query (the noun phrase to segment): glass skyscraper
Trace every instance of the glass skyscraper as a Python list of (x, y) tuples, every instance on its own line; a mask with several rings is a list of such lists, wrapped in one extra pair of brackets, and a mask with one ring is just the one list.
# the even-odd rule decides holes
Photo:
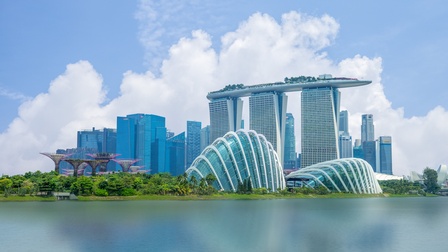
[(340, 112), (339, 121), (339, 130), (340, 134), (341, 132), (347, 135), (349, 135), (349, 130), (348, 115), (348, 111), (346, 110), (344, 110)]
[(184, 173), (186, 168), (185, 161), (185, 132), (181, 133), (168, 139), (167, 138), (166, 147), (166, 166), (170, 173), (174, 176), (180, 175)]
[(125, 117), (117, 117), (117, 154), (121, 154), (120, 159), (136, 159), (140, 160), (134, 165), (143, 166), (143, 169), (150, 170), (150, 173), (169, 172), (165, 166), (165, 153), (166, 137), (167, 131), (165, 125), (165, 118), (157, 115), (139, 114), (132, 114)]
[(243, 101), (239, 98), (220, 98), (218, 99), (214, 99), (209, 103), (210, 119), (210, 141), (212, 142), (216, 139), (224, 135), (229, 131), (235, 131), (239, 129), (241, 125), (242, 111)]
[(379, 139), (379, 172), (381, 173), (393, 175), (392, 168), (392, 137), (390, 136), (380, 136)]
[(250, 130), (254, 130), (256, 132), (265, 136), (267, 140), (271, 143), (279, 156), (281, 165), (283, 163), (285, 131), (285, 120), (287, 101), (287, 96), (283, 93), (271, 92), (269, 93), (257, 93), (249, 97), (249, 124)]
[(349, 158), (353, 157), (352, 137), (351, 137), (349, 133), (348, 112), (349, 111), (345, 110), (340, 112), (339, 121), (339, 148), (340, 158)]
[(201, 129), (201, 152), (209, 145), (211, 144), (210, 139), (210, 126), (208, 125)]
[(193, 121), (187, 121), (186, 142), (186, 166), (189, 167), (194, 160), (194, 159), (200, 155), (201, 151), (201, 122)]
[(332, 87), (318, 87), (316, 88), (303, 88), (301, 98), (301, 115), (302, 119), (301, 126), (301, 146), (302, 150), (301, 154), (301, 168), (322, 162), (339, 158), (338, 137), (339, 126), (338, 126), (340, 95), (338, 88)]
[(376, 149), (376, 141), (366, 141), (362, 143), (363, 159), (369, 163), (376, 172), (379, 172), (377, 168), (376, 161), (377, 154)]
[(96, 152), (111, 153), (115, 153), (116, 149), (116, 130), (114, 129), (105, 128), (101, 130), (98, 130), (92, 127), (92, 130), (85, 130), (77, 132), (77, 148), (81, 148), (96, 149)]
[(288, 169), (297, 168), (297, 157), (295, 147), (296, 140), (295, 142), (294, 122), (294, 118), (292, 114), (290, 113), (286, 113), (285, 135), (284, 148), (284, 162), (283, 167), (284, 169)]

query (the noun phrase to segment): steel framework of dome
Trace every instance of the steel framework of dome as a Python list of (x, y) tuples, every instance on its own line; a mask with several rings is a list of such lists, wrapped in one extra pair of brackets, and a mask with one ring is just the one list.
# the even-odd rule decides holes
[(210, 145), (204, 149), (200, 156), (196, 158), (186, 172), (190, 178), (194, 176), (199, 180), (206, 177), (208, 174), (212, 174), (218, 179), (212, 184), (216, 189), (227, 191), (236, 191), (239, 185), (249, 178), (253, 188), (266, 188), (271, 191), (275, 191), (285, 188), (285, 183), (282, 166), (272, 144), (268, 142), (264, 136), (252, 130), (247, 131), (239, 130), (235, 132), (231, 131), (227, 133), (222, 137), (218, 138)]
[(383, 192), (379, 185), (372, 168), (369, 163), (364, 160), (356, 158), (345, 158), (318, 163), (293, 172), (286, 176), (286, 182), (288, 187), (303, 187), (301, 186), (312, 187), (322, 186), (331, 192), (347, 192), (359, 194), (379, 194)]

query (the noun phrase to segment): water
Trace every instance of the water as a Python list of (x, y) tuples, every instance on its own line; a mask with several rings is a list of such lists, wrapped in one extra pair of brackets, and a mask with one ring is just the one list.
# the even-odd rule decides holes
[(61, 202), (0, 202), (0, 251), (209, 251), (446, 251), (446, 237), (448, 225), (448, 198), (442, 196), (436, 198), (378, 198), (356, 199), (305, 199), (194, 201), (127, 201), (81, 202), (65, 201)]

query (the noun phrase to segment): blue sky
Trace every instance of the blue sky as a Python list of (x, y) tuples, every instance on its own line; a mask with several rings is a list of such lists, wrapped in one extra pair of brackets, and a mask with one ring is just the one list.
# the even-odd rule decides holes
[[(138, 80), (143, 75), (156, 81), (169, 81), (169, 66), (174, 66), (176, 54), (171, 49), (177, 44), (181, 51), (184, 42), (196, 41), (192, 31), (200, 29), (210, 37), (209, 52), (223, 57), (228, 48), (221, 41), (226, 34), (235, 33), (256, 13), (265, 14), (281, 25), (283, 15), (292, 11), (308, 17), (320, 18), (327, 14), (336, 23), (335, 32), (328, 35), (330, 43), (311, 50), (334, 66), (348, 58), (353, 58), (357, 55), (371, 59), (380, 59), (378, 77), (384, 97), (385, 103), (389, 103), (391, 110), (401, 113), (400, 122), (413, 122), (413, 118), (424, 121), (434, 108), (441, 107), (444, 115), (448, 106), (448, 89), (443, 76), (448, 70), (448, 54), (446, 48), (448, 43), (447, 10), (445, 1), (346, 1), (342, 2), (334, 1), (183, 1), (81, 1), (27, 1), (0, 1), (0, 104), (2, 111), (0, 118), (0, 132), (6, 140), (9, 133), (14, 131), (13, 121), (18, 118), (31, 127), (19, 112), (20, 106), (25, 113), (26, 109), (36, 103), (40, 95), (51, 93), (48, 88), (62, 75), (67, 72), (67, 66), (83, 60), (88, 62), (100, 78), (103, 95), (91, 97), (98, 100), (100, 110), (113, 111), (114, 99), (123, 96), (126, 81)], [(227, 80), (237, 82), (249, 81), (257, 82), (261, 79), (247, 77), (236, 79), (242, 72)], [(315, 75), (319, 71), (297, 70), (295, 75)], [(92, 119), (91, 126), (103, 127), (109, 125)], [(283, 80), (283, 75), (274, 74), (267, 81)], [(36, 134), (35, 139), (53, 139), (43, 133)], [(226, 84), (226, 77), (223, 82), (203, 89), (209, 90)], [(170, 127), (179, 133), (182, 129), (173, 123)], [(57, 113), (70, 113), (72, 108), (67, 107)], [(386, 127), (382, 129), (379, 121), (379, 131), (389, 134)], [(53, 148), (51, 144), (43, 144), (40, 148)], [(381, 119), (380, 108), (374, 118)], [(440, 161), (448, 162), (448, 156), (443, 156)], [(38, 113), (56, 113), (48, 109)], [(48, 117), (48, 123), (59, 118)], [(157, 113), (149, 109), (144, 113)], [(205, 124), (207, 119), (197, 118)], [(72, 125), (80, 120), (72, 119)], [(58, 143), (67, 143), (58, 138)], [(67, 149), (74, 146), (60, 146)], [(366, 107), (365, 113), (372, 112)], [(116, 109), (116, 113), (125, 113)], [(224, 61), (220, 58), (217, 64)]]

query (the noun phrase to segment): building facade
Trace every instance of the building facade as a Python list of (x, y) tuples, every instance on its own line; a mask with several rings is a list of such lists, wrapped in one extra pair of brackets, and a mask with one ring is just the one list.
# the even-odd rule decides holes
[(373, 115), (371, 114), (365, 114), (363, 115), (362, 116), (361, 135), (361, 142), (363, 143), (367, 141), (374, 141), (375, 139), (374, 132)]
[(201, 122), (193, 121), (187, 121), (186, 140), (186, 166), (189, 167), (196, 157), (200, 155), (201, 151)]
[(208, 125), (201, 129), (201, 152), (209, 145), (211, 144), (210, 139), (210, 126)]
[(378, 140), (379, 146), (379, 171), (380, 173), (392, 175), (393, 174), (392, 167), (392, 137), (390, 136), (380, 136)]
[(212, 142), (217, 138), (222, 136), (229, 131), (235, 131), (239, 129), (241, 125), (242, 111), (243, 101), (239, 98), (220, 98), (211, 100), (209, 104), (210, 120), (210, 141)]
[(283, 168), (285, 169), (289, 169), (298, 168), (297, 163), (297, 156), (295, 146), (296, 142), (295, 135), (294, 118), (292, 114), (290, 113), (286, 113), (285, 133), (284, 150)]
[(338, 121), (339, 115), (340, 93), (337, 87), (320, 87), (318, 88), (307, 88), (302, 90), (301, 103), (301, 117), (302, 115), (301, 128), (301, 168), (306, 167), (318, 163), (339, 158), (338, 134), (339, 132)]
[(185, 163), (186, 159), (185, 150), (186, 144), (185, 132), (183, 132), (166, 140), (166, 146), (166, 159), (165, 157), (167, 171), (169, 171), (171, 175), (176, 176), (180, 175), (184, 173), (186, 169), (186, 165)]
[(287, 96), (283, 93), (270, 92), (272, 93), (257, 93), (249, 97), (249, 118), (250, 130), (254, 130), (259, 134), (263, 134), (266, 138), (273, 146), (280, 158), (280, 162), (283, 163), (283, 156), (285, 132), (286, 112)]
[(165, 154), (167, 130), (165, 126), (165, 118), (160, 116), (148, 114), (134, 114), (123, 117), (117, 117), (117, 154), (121, 154), (120, 159), (136, 159), (140, 160), (135, 165), (144, 167), (142, 169), (149, 170), (151, 174), (162, 172), (169, 172), (165, 167)]

